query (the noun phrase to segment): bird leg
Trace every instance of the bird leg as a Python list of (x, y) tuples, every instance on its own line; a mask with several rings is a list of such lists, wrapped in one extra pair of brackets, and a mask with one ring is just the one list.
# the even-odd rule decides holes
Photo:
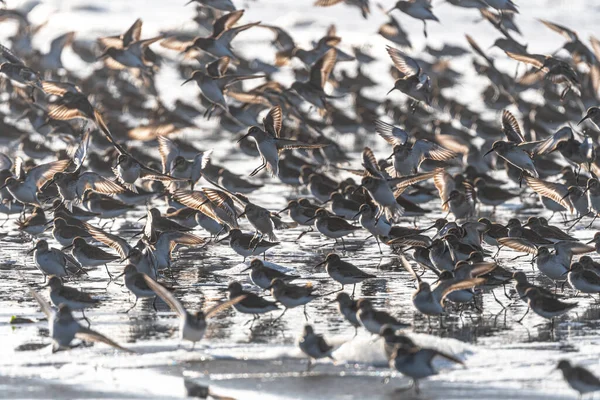
[(308, 314), (306, 309), (306, 305), (304, 305), (303, 310), (304, 316), (306, 321), (310, 320), (309, 319)]
[(248, 175), (252, 177), (258, 174), (259, 172), (265, 168), (266, 168), (267, 164), (266, 161), (263, 160), (263, 163), (253, 171)]
[(519, 323), (523, 322), (522, 321), (528, 313), (530, 309), (528, 306), (526, 313), (520, 318), (520, 319), (515, 322)]
[(91, 322), (89, 320), (85, 315), (84, 309), (81, 310), (82, 312), (83, 321), (84, 319), (87, 323), (88, 325), (88, 329), (91, 325)]
[(136, 307), (138, 299), (136, 295), (136, 298), (133, 305), (127, 310), (123, 313), (128, 313), (133, 309)]

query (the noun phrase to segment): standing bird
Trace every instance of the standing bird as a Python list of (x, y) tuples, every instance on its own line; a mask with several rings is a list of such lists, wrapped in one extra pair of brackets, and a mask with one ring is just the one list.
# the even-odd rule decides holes
[(266, 167), (274, 177), (279, 175), (279, 156), (282, 151), (296, 149), (318, 149), (326, 146), (326, 144), (310, 144), (295, 140), (286, 139), (280, 138), (283, 120), (283, 114), (280, 106), (274, 106), (263, 120), (263, 130), (259, 127), (255, 126), (250, 127), (246, 135), (239, 139), (238, 143), (247, 137), (252, 137), (255, 141), (263, 163), (249, 175), (253, 176)]
[(349, 284), (353, 285), (352, 297), (354, 296), (355, 288), (357, 283), (360, 283), (367, 279), (374, 278), (377, 276), (366, 273), (353, 265), (352, 264), (342, 260), (336, 253), (330, 253), (323, 262), (316, 265), (315, 268), (324, 265), (329, 276), (334, 280), (342, 285), (342, 290), (344, 289), (344, 285)]
[(179, 316), (179, 335), (181, 340), (187, 340), (193, 343), (191, 350), (195, 347), (195, 343), (201, 340), (205, 333), (207, 326), (207, 320), (211, 318), (218, 313), (239, 302), (246, 298), (242, 295), (221, 303), (206, 310), (207, 311), (199, 310), (195, 313), (191, 313), (185, 309), (179, 300), (164, 287), (148, 276), (144, 275), (145, 281), (150, 288)]
[(425, 348), (414, 346), (400, 345), (390, 357), (390, 367), (395, 369), (404, 375), (412, 378), (416, 394), (421, 393), (418, 384), (420, 380), (439, 373), (433, 368), (432, 362), (435, 357), (439, 356), (457, 364), (463, 364), (462, 361), (454, 356), (441, 352), (432, 348)]
[(308, 324), (304, 326), (303, 332), (299, 340), (299, 346), (303, 353), (307, 355), (309, 359), (307, 370), (310, 370), (313, 360), (328, 357), (332, 359), (331, 353), (334, 348), (326, 342), (323, 336), (315, 333), (312, 326)]
[(560, 360), (556, 368), (562, 371), (563, 376), (571, 388), (579, 392), (579, 398), (586, 394), (600, 391), (600, 380), (588, 370), (582, 367), (572, 365), (568, 360)]

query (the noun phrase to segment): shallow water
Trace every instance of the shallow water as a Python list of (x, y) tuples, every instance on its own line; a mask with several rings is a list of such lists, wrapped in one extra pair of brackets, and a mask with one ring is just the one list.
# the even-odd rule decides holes
[[(1, 228), (0, 268), (0, 398), (180, 398), (183, 394), (183, 376), (208, 384), (214, 392), (242, 399), (381, 399), (412, 398), (414, 392), (397, 392), (410, 382), (395, 374), (387, 385), (381, 381), (390, 374), (379, 341), (361, 330), (356, 338), (353, 329), (337, 313), (328, 296), (312, 301), (307, 308), (311, 324), (331, 342), (339, 346), (334, 353), (335, 363), (323, 360), (308, 374), (306, 361), (294, 344), (305, 322), (301, 308), (292, 310), (274, 324), (265, 316), (250, 329), (248, 318), (231, 309), (217, 315), (210, 323), (205, 339), (190, 352), (188, 342), (179, 347), (174, 314), (160, 300), (154, 313), (150, 302), (141, 302), (128, 314), (121, 313), (133, 304), (124, 288), (113, 284), (106, 286), (106, 273), (102, 268), (70, 283), (105, 300), (96, 308), (87, 312), (92, 328), (139, 352), (133, 355), (116, 352), (101, 344), (53, 354), (49, 350), (46, 321), (10, 326), (11, 315), (41, 320), (42, 315), (31, 297), (26, 294), (26, 282), (41, 290), (41, 276), (26, 253), (32, 246), (31, 240), (14, 233), (13, 219)], [(436, 361), (442, 373), (421, 383), (422, 398), (503, 398), (575, 398), (558, 371), (552, 371), (558, 359), (567, 357), (599, 374), (600, 307), (590, 298), (578, 297), (579, 306), (565, 317), (559, 318), (553, 331), (547, 321), (531, 313), (520, 323), (515, 322), (527, 311), (523, 302), (507, 299), (501, 286), (494, 293), (506, 308), (502, 308), (488, 292), (478, 298), (478, 309), (452, 310), (442, 328), (413, 311), (411, 297), (415, 283), (386, 248), (381, 256), (373, 239), (365, 241), (366, 233), (360, 232), (346, 241), (346, 250), (335, 248), (358, 266), (378, 277), (356, 286), (356, 296), (372, 298), (376, 308), (384, 308), (411, 325), (416, 340), (452, 352), (465, 360), (465, 368)], [(135, 0), (126, 2), (62, 1), (46, 1), (31, 13), (35, 23), (50, 19), (35, 44), (45, 50), (51, 38), (70, 29), (87, 38), (122, 32), (139, 16), (144, 20), (143, 37), (149, 37), (162, 30), (195, 26), (188, 21), (192, 10), (175, 1)], [(286, 27), (304, 45), (320, 37), (329, 23), (336, 23), (345, 50), (352, 44), (368, 44), (379, 60), (368, 72), (382, 84), (372, 95), (381, 99), (393, 82), (386, 72), (390, 64), (385, 54), (385, 41), (373, 34), (384, 19), (373, 4), (373, 16), (364, 22), (356, 10), (341, 6), (317, 10), (310, 6), (311, 1), (290, 2), (263, 0), (235, 3), (246, 10), (244, 21), (262, 21)], [(249, 283), (247, 275), (240, 273), (242, 259), (224, 243), (201, 249), (184, 249), (176, 254), (171, 283), (187, 308), (207, 307), (225, 298), (227, 283), (234, 279)], [(542, 17), (574, 28), (586, 39), (595, 27), (599, 7), (592, 1), (575, 0), (570, 2), (533, 0), (520, 4), (522, 16), (518, 21), (532, 52), (551, 53), (563, 40), (534, 20)], [(295, 244), (300, 228), (277, 232), (282, 244), (267, 253), (267, 260), (293, 270), (303, 278), (297, 282), (313, 282), (322, 294), (339, 289), (323, 270), (313, 269), (332, 248), (332, 244), (312, 232)], [(444, 41), (465, 46), (464, 33), (471, 33), (485, 49), (498, 36), (484, 23), (475, 24), (477, 13), (435, 4), (442, 24), (429, 24), (429, 42), (435, 46)], [(233, 171), (251, 171), (259, 160), (232, 153), (230, 139), (207, 139), (213, 123), (199, 122), (201, 129), (184, 133), (201, 148), (215, 147), (215, 161)], [(199, 90), (192, 87), (179, 87), (180, 79), (168, 63), (158, 77), (160, 93), (168, 103), (179, 97), (193, 102)], [(273, 210), (284, 208), (290, 189), (268, 179), (269, 184), (250, 195), (251, 200)], [(270, 37), (264, 31), (250, 32), (236, 40), (236, 50), (261, 57)], [(456, 94), (479, 110), (478, 93), (482, 82), (469, 69)], [(498, 264), (512, 270), (523, 270), (538, 283), (550, 285), (524, 260), (510, 261), (516, 254), (503, 250)], [(136, 221), (145, 211), (141, 208), (115, 224), (113, 231), (130, 238), (141, 225)], [(417, 50), (424, 45), (421, 24), (400, 16)], [(501, 206), (494, 218), (503, 222), (520, 210), (520, 200)], [(417, 221), (421, 228), (440, 216), (438, 200), (424, 206), (434, 211)], [(364, 141), (375, 148), (378, 157), (390, 152), (372, 132)], [(64, 59), (67, 67), (79, 69), (78, 58), (67, 49)], [(592, 238), (594, 230), (582, 229), (584, 222), (572, 232), (582, 239)], [(518, 213), (521, 220), (532, 214), (547, 214), (534, 207)], [(455, 61), (456, 69), (470, 64), (471, 55)], [(339, 143), (351, 147), (353, 138), (342, 135)], [(0, 24), (0, 34), (12, 33), (10, 24)], [(117, 263), (108, 265), (113, 273), (119, 273), (122, 267)], [(501, 59), (499, 65), (514, 68), (514, 64)], [(99, 5), (97, 10), (82, 9), (89, 4)], [(407, 217), (401, 225), (410, 226), (414, 221)], [(283, 82), (291, 76), (283, 71), (280, 77)], [(298, 23), (315, 20), (312, 25)]]

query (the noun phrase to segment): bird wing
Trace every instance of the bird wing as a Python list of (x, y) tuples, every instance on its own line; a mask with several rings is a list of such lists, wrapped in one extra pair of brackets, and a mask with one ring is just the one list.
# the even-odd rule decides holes
[(552, 30), (560, 34), (564, 37), (572, 42), (578, 40), (578, 36), (577, 36), (576, 32), (573, 31), (561, 25), (550, 22), (546, 20), (540, 19), (539, 21)]
[(73, 84), (67, 82), (49, 81), (44, 80), (42, 83), (42, 88), (47, 94), (59, 96), (64, 96), (67, 92), (74, 93), (81, 93), (79, 87)]
[(432, 142), (428, 141), (424, 139), (418, 139), (414, 144), (412, 150), (414, 152), (416, 151), (419, 156), (419, 160), (427, 159), (431, 159), (437, 161), (445, 161), (454, 158), (457, 154), (443, 147)]
[(433, 177), (435, 187), (436, 187), (439, 193), (442, 204), (443, 211), (449, 211), (449, 206), (447, 203), (450, 192), (456, 188), (454, 181), (451, 175), (441, 168), (440, 170), (437, 170)]
[(553, 244), (557, 255), (569, 254), (575, 255), (579, 255), (589, 253), (595, 251), (595, 247), (590, 246), (580, 242), (570, 241), (560, 241)]
[(376, 132), (387, 142), (393, 145), (403, 145), (407, 142), (408, 138), (408, 133), (402, 129), (377, 119), (374, 123), (376, 128)]
[(185, 317), (187, 312), (180, 301), (170, 292), (164, 287), (150, 277), (142, 273), (144, 279), (146, 283), (171, 309), (174, 312), (181, 318)]
[(384, 178), (380, 170), (378, 165), (377, 160), (373, 152), (369, 147), (365, 147), (362, 153), (362, 164), (366, 171), (368, 175), (380, 178)]
[(416, 280), (420, 282), (420, 276), (416, 273), (411, 265), (403, 254), (400, 254), (399, 257), (402, 267)]
[(538, 69), (542, 68), (545, 61), (546, 57), (542, 55), (520, 54), (509, 52), (505, 53), (512, 59), (532, 65)]
[(519, 143), (521, 143), (525, 141), (523, 136), (521, 132), (521, 129), (517, 120), (511, 112), (505, 109), (502, 114), (502, 118), (501, 122), (503, 131), (509, 141)]
[(81, 197), (87, 190), (103, 194), (111, 194), (124, 193), (127, 189), (115, 182), (109, 180), (94, 172), (87, 171), (80, 175), (77, 182), (76, 193)]
[(493, 60), (487, 56), (483, 50), (481, 48), (469, 34), (465, 35), (465, 36), (470, 46), (475, 52), (485, 59), (488, 64), (493, 67)]
[(316, 0), (313, 4), (314, 6), (323, 7), (327, 7), (335, 5), (340, 3), (344, 1), (345, 0)]
[(322, 148), (328, 146), (328, 144), (318, 143), (311, 144), (299, 141), (298, 140), (284, 139), (277, 138), (276, 143), (278, 150), (306, 149), (315, 149)]
[(143, 22), (139, 17), (131, 26), (122, 36), (122, 46), (125, 47), (129, 46), (131, 43), (139, 41), (141, 37), (141, 31)]
[(562, 141), (566, 141), (573, 138), (573, 132), (571, 128), (567, 126), (560, 129), (555, 133), (546, 139), (542, 141), (531, 150), (535, 153), (541, 155), (547, 154), (555, 150), (557, 145)]
[(229, 47), (231, 41), (241, 32), (251, 28), (260, 24), (260, 22), (255, 22), (257, 23), (252, 23), (225, 30), (220, 34), (217, 38), (220, 42)]
[(41, 188), (48, 181), (53, 177), (55, 173), (64, 171), (68, 167), (72, 160), (67, 159), (65, 160), (59, 160), (40, 165), (33, 168), (27, 172), (26, 180), (31, 180), (36, 183), (37, 188)]
[(217, 38), (220, 34), (233, 27), (239, 20), (244, 15), (244, 10), (237, 10), (226, 14), (215, 20), (213, 24), (213, 31), (211, 35), (212, 38)]
[(390, 46), (386, 46), (386, 49), (393, 62), (395, 67), (402, 73), (406, 76), (420, 75), (421, 69), (418, 63), (412, 58), (407, 55), (403, 52)]
[(98, 332), (82, 326), (81, 325), (79, 331), (74, 336), (81, 340), (97, 342), (106, 344), (110, 346), (129, 353), (134, 353), (134, 351), (123, 347), (118, 344), (112, 340), (103, 335)]
[(230, 61), (230, 57), (222, 57), (206, 65), (206, 71), (210, 76), (215, 77), (219, 77), (225, 75), (229, 66)]
[(173, 231), (175, 232), (164, 232), (160, 235), (166, 237), (170, 244), (170, 248), (171, 252), (177, 245), (201, 245), (205, 244), (207, 240), (192, 234), (185, 232)]
[(183, 34), (179, 34), (181, 35), (176, 35), (168, 37), (161, 41), (160, 45), (168, 49), (177, 51), (182, 52), (186, 51), (188, 48), (194, 44), (194, 40), (195, 38), (189, 35)]
[(90, 138), (90, 131), (86, 130), (83, 134), (80, 139), (79, 145), (75, 148), (71, 156), (75, 165), (80, 169), (87, 156)]
[(280, 133), (282, 128), (283, 116), (281, 107), (278, 105), (272, 108), (267, 115), (263, 120), (263, 125), (267, 133), (271, 134), (271, 136), (278, 138), (280, 137)]
[(127, 258), (132, 247), (128, 244), (126, 240), (116, 235), (111, 234), (105, 231), (90, 224), (85, 224), (85, 227), (92, 237), (102, 243), (110, 247), (116, 251), (123, 259)]
[(180, 152), (179, 148), (176, 143), (164, 136), (159, 136), (157, 137), (159, 148), (159, 153), (161, 158), (162, 170), (163, 173), (170, 173), (173, 167), (173, 164), (176, 157), (180, 156)]
[(501, 245), (505, 246), (517, 251), (524, 252), (534, 255), (537, 254), (537, 247), (524, 239), (520, 238), (515, 238), (505, 237), (497, 239), (497, 240)]
[(545, 181), (532, 177), (528, 176), (524, 176), (524, 178), (527, 183), (531, 188), (534, 191), (540, 195), (551, 199), (565, 208), (570, 210), (574, 209), (571, 203), (565, 196), (568, 194), (568, 189), (565, 185), (558, 183), (554, 183)]
[(194, 168), (195, 169), (199, 165), (200, 169), (204, 169), (208, 164), (210, 162), (213, 151), (213, 149), (208, 149), (210, 150), (199, 152), (194, 158), (193, 164)]
[(205, 311), (205, 318), (208, 319), (212, 317), (218, 313), (238, 303), (246, 298), (246, 295), (241, 295), (227, 301), (218, 304), (210, 308)]
[(309, 82), (315, 87), (322, 89), (329, 78), (329, 76), (335, 64), (337, 56), (337, 51), (333, 48), (325, 53), (310, 69), (310, 75)]
[(29, 288), (30, 293), (38, 303), (40, 306), (42, 311), (46, 316), (49, 320), (50, 319), (53, 313), (53, 311), (51, 307), (47, 301), (38, 293), (33, 290), (33, 289)]
[(449, 286), (442, 291), (441, 302), (442, 306), (446, 297), (451, 293), (455, 291), (461, 290), (470, 289), (474, 287), (482, 285), (486, 282), (486, 278), (474, 278), (455, 283)]
[(418, 173), (413, 175), (395, 178), (388, 179), (388, 183), (393, 186), (395, 186), (394, 196), (398, 196), (402, 194), (408, 187), (418, 182), (429, 179), (435, 176), (439, 172), (444, 170), (440, 168), (430, 172)]

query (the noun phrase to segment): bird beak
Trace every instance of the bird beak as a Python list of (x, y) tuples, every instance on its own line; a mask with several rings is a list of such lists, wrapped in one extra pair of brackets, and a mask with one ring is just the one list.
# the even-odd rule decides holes
[(245, 211), (243, 212), (239, 215), (238, 216), (237, 218), (241, 218), (247, 214), (247, 212)]
[(446, 200), (446, 201), (442, 203), (442, 206), (444, 206), (451, 200), (450, 199)]
[(249, 133), (246, 134), (239, 139), (236, 143), (238, 143), (245, 139), (246, 138), (251, 134)]
[(289, 210), (289, 206), (287, 207), (286, 207), (283, 209), (277, 212), (276, 211), (276, 215), (278, 215), (285, 211)]
[(356, 187), (352, 192), (352, 194), (354, 194), (361, 189), (365, 188), (364, 187), (363, 185), (360, 185)]
[(395, 89), (395, 87), (393, 88), (387, 92), (386, 96), (393, 92)]
[(219, 243), (224, 241), (230, 238), (230, 234), (228, 234), (228, 235), (217, 241), (216, 243)]
[(587, 115), (581, 119), (578, 123), (577, 126), (578, 126), (586, 120), (590, 118), (589, 115)]
[(142, 219), (146, 219), (147, 217), (147, 215), (148, 214), (144, 215), (137, 220), (137, 221), (141, 221)]
[(326, 264), (327, 261), (325, 260), (320, 263), (314, 266), (314, 268), (317, 268), (325, 264)]
[(484, 154), (484, 157), (491, 153), (493, 150), (493, 148), (491, 149)]
[(123, 276), (124, 274), (125, 276), (125, 272), (122, 272), (122, 273), (114, 277), (113, 276), (113, 280), (115, 280)]
[(69, 245), (65, 247), (62, 248), (62, 252), (63, 251), (73, 248), (73, 244)]
[(36, 247), (34, 247), (28, 251), (27, 251), (26, 255), (27, 253), (28, 255), (33, 253), (36, 249)]
[(108, 50), (104, 52), (96, 59), (101, 60), (102, 60), (108, 57)]
[(245, 272), (251, 269), (251, 266), (248, 266), (248, 267), (242, 270), (241, 271), (241, 272)]
[(310, 222), (316, 219), (317, 217), (316, 215), (312, 217), (307, 220), (306, 221), (306, 222)]
[(568, 197), (570, 193), (568, 191), (567, 194), (565, 194), (562, 198), (561, 196), (561, 200), (562, 200)]
[(595, 239), (593, 239), (588, 242), (586, 242), (586, 244), (590, 244), (595, 242)]
[(181, 85), (182, 86), (193, 80), (193, 78), (189, 78), (185, 80)]
[(354, 215), (352, 219), (354, 219), (363, 213), (361, 212), (363, 211), (360, 211)]
[(44, 224), (44, 226), (48, 226), (49, 225), (55, 221), (55, 219), (53, 219), (49, 221)]

